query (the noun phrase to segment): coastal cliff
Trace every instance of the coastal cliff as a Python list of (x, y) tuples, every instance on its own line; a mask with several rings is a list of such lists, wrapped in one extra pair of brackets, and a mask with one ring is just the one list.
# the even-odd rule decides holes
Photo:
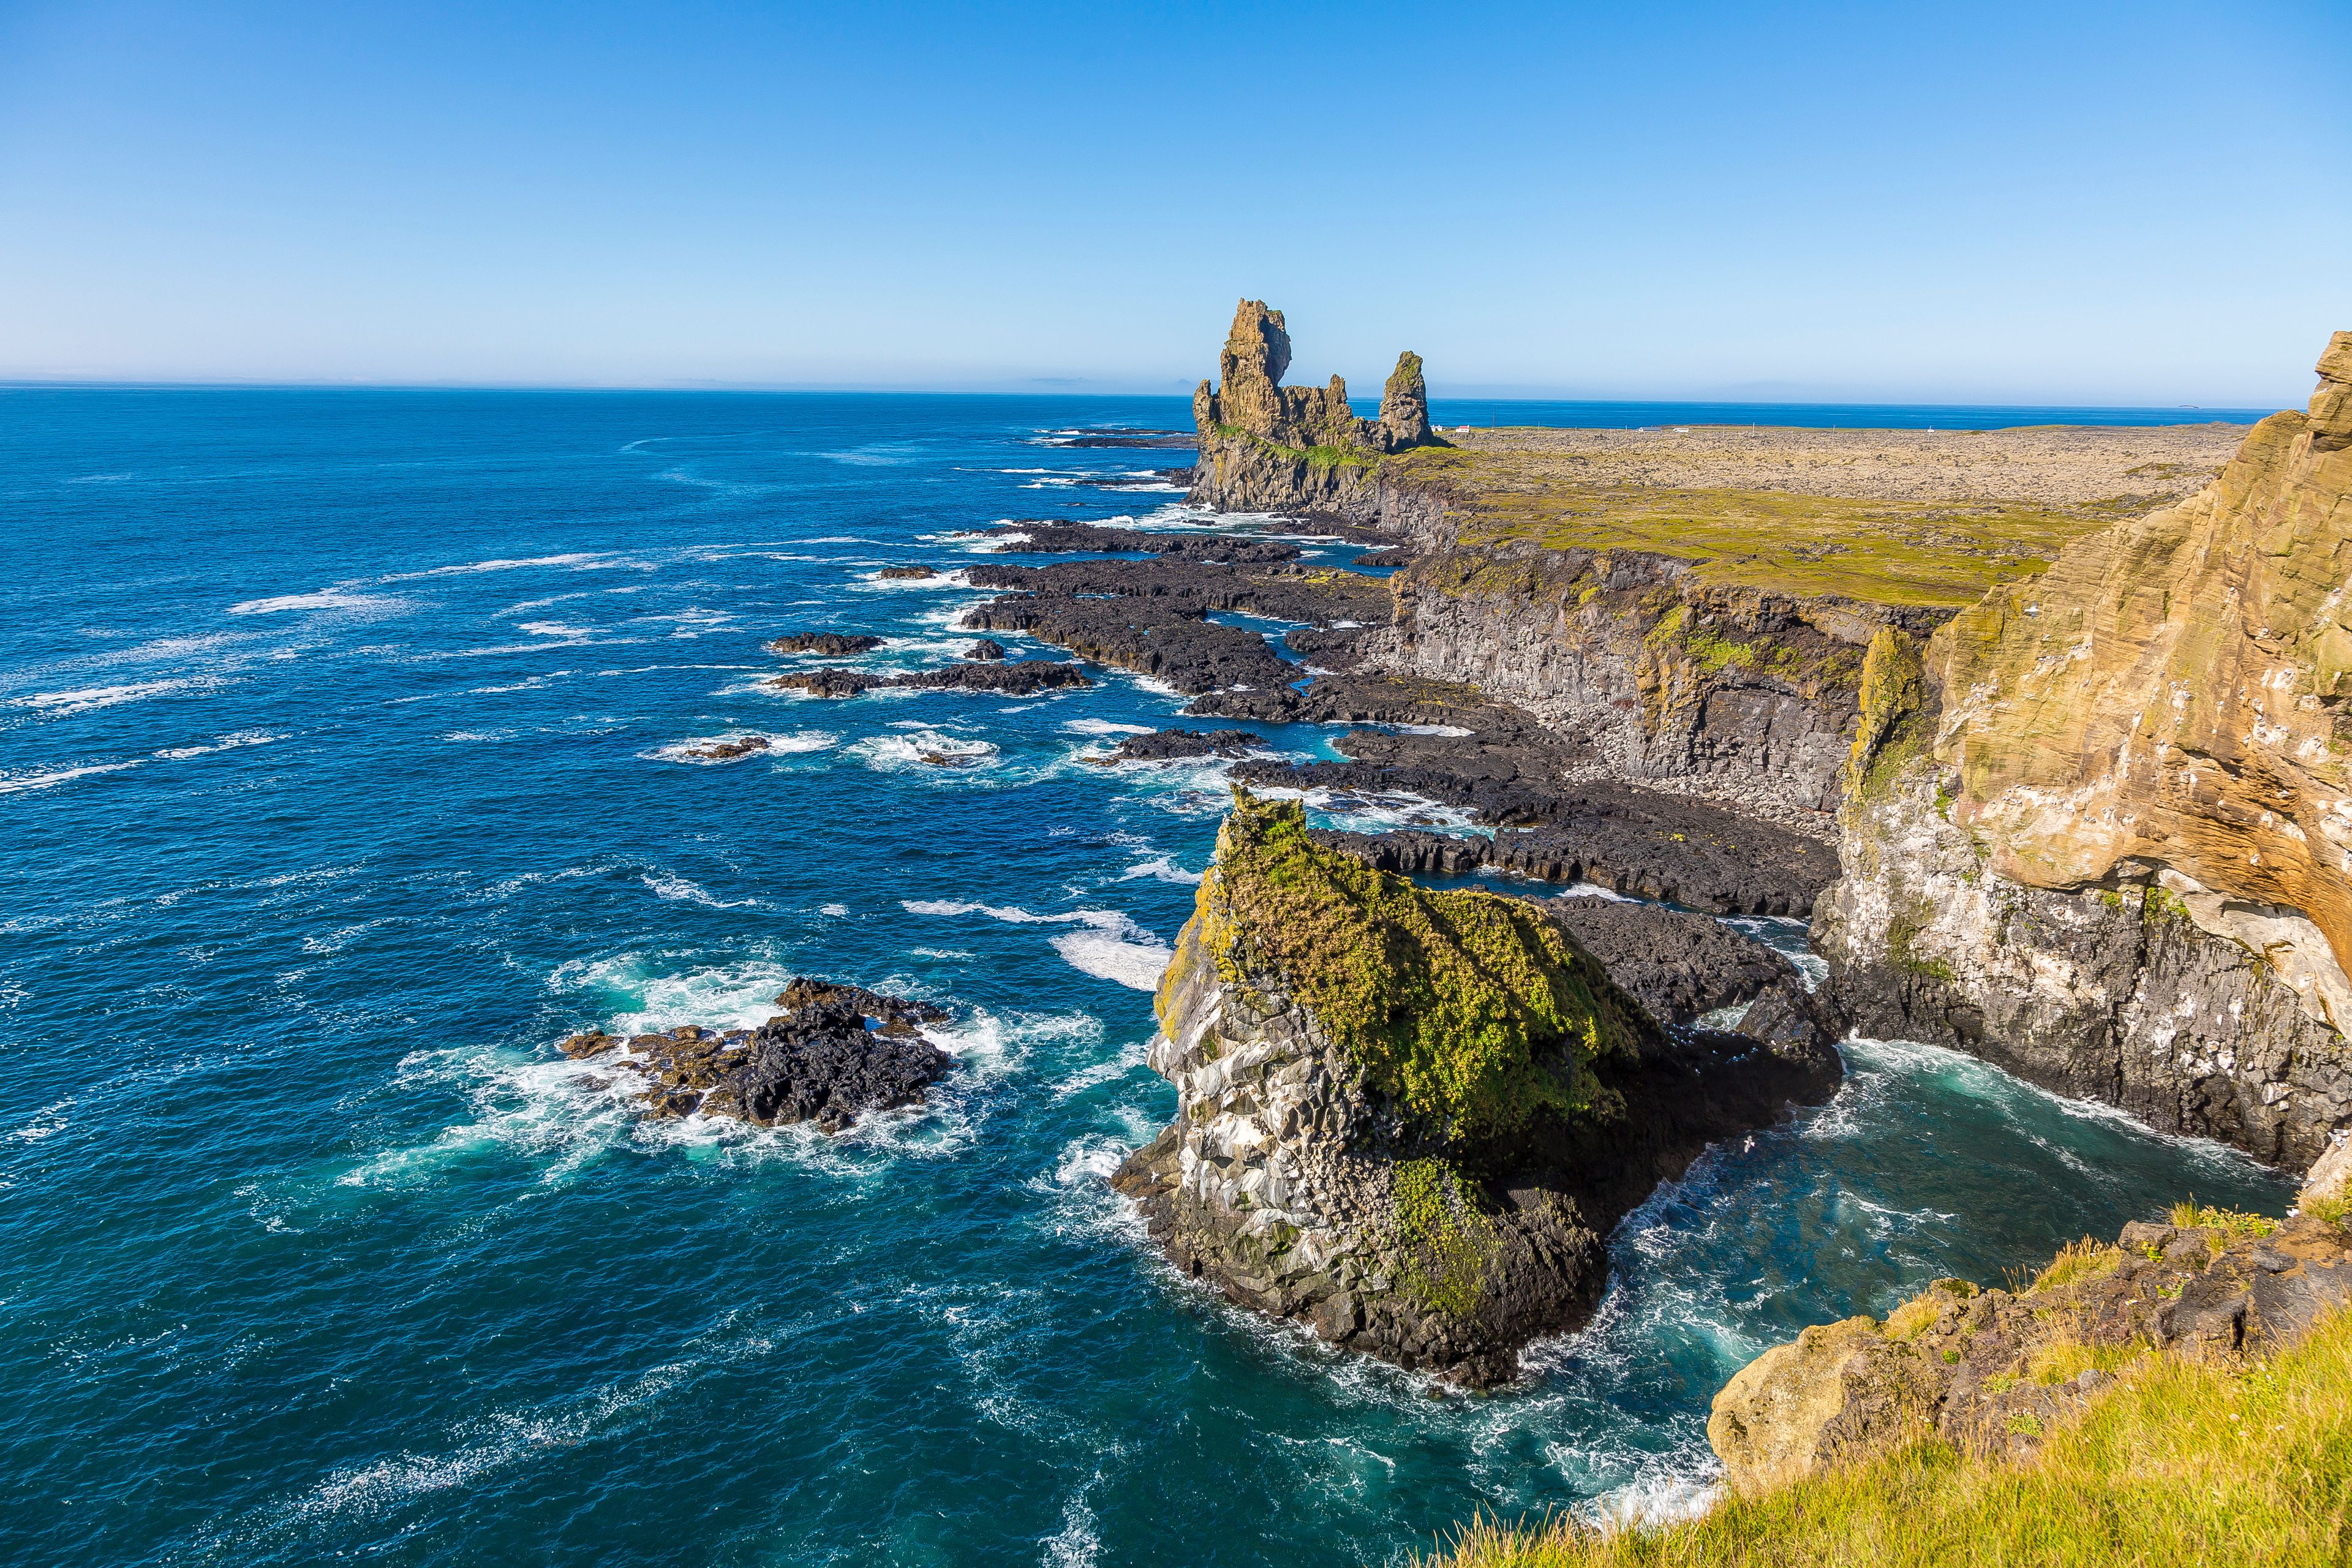
[(1159, 993), (1150, 1064), (1179, 1089), (1175, 1123), (1125, 1164), (1115, 1183), (1140, 1201), (1153, 1236), (1185, 1271), (1215, 1281), (1233, 1300), (1306, 1325), (1324, 1340), (1476, 1386), (1509, 1381), (1521, 1343), (1583, 1321), (1606, 1279), (1602, 1238), (1614, 1222), (1715, 1139), (1771, 1121), (1790, 1101), (1825, 1099), (1840, 1077), (1835, 1053), (1812, 1037), (1780, 1028), (1773, 1039), (1662, 1028), (1559, 922), (1530, 902), (1477, 891), (1432, 892), (1314, 841), (1296, 803), (1257, 803), (1240, 792)]
[(2345, 763), (2352, 647), (2352, 333), (2338, 333), (2319, 365), (2321, 384), (2306, 413), (2281, 413), (2256, 426), (2220, 478), (2192, 499), (2075, 542), (2043, 574), (1992, 591), (1914, 649), (1888, 644), (1885, 662), (1916, 664), (1916, 679), (1890, 684), (1853, 753), (1853, 793), (1841, 819), (1842, 879), (1816, 910), (1815, 944), (1832, 963), (1834, 986), (1866, 1032), (1959, 1045), (2047, 1087), (2116, 1102), (2159, 1129), (2219, 1137), (2281, 1165), (2307, 1165), (2352, 1116), (2352, 1059), (2340, 1033), (2352, 1005), (2342, 958), (2352, 950), (2352, 785)]

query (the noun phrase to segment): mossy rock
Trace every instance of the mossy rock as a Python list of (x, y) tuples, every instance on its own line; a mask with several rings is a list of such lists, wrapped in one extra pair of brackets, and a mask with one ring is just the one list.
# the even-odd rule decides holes
[(1312, 841), (1297, 802), (1258, 801), (1238, 788), (1190, 931), (1163, 986), (1181, 987), (1182, 969), (1209, 956), (1228, 984), (1243, 984), (1260, 967), (1275, 971), (1362, 1073), (1365, 1082), (1405, 1110), (1414, 1133), (1433, 1146), (1509, 1132), (1540, 1111), (1565, 1116), (1610, 1114), (1617, 1101), (1592, 1071), (1598, 1058), (1639, 1049), (1640, 1016), (1597, 963), (1555, 924), (1526, 902), (1476, 890), (1431, 890)]

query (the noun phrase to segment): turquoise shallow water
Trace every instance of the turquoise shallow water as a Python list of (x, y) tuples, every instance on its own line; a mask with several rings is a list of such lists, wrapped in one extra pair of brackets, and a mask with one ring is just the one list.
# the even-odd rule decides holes
[[(961, 559), (941, 531), (1018, 516), (1140, 516), (1176, 500), (1056, 484), (1080, 469), (1151, 467), (1165, 455), (1040, 446), (1040, 429), (1183, 418), (1178, 402), (590, 394), (0, 392), (0, 489), (14, 568), (0, 587), (0, 866), (9, 889), (0, 972), (0, 1451), (18, 1505), (0, 1512), (0, 1559), (15, 1563), (1390, 1563), (1472, 1512), (1671, 1504), (1706, 1481), (1706, 1401), (1738, 1363), (1805, 1322), (1890, 1306), (1934, 1274), (1983, 1278), (2180, 1196), (2277, 1205), (2285, 1184), (2219, 1148), (2158, 1138), (1942, 1051), (1857, 1042), (1834, 1104), (1709, 1156), (1616, 1236), (1617, 1284), (1590, 1331), (1537, 1350), (1525, 1391), (1456, 1401), (1234, 1312), (1159, 1264), (1102, 1177), (1172, 1110), (1172, 1092), (1141, 1066), (1151, 973), (1186, 914), (1223, 801), (1212, 767), (1102, 771), (1077, 759), (1121, 725), (1159, 725), (1180, 703), (1127, 675), (1032, 703), (939, 692), (829, 704), (762, 691), (765, 637), (819, 626), (889, 635), (879, 665), (936, 662), (971, 640), (950, 626), (970, 589), (875, 583), (879, 566)], [(751, 1020), (800, 971), (948, 1000), (963, 1065), (932, 1110), (849, 1134), (643, 1124), (552, 1045), (575, 1028)], [(798, 748), (724, 766), (679, 761), (680, 742), (756, 729)], [(913, 754), (983, 747), (979, 766), (943, 773)]]

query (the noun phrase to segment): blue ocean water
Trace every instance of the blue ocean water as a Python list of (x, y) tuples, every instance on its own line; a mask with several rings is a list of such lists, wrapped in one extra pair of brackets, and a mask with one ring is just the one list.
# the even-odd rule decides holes
[[(1238, 1313), (1161, 1265), (1103, 1177), (1172, 1112), (1172, 1092), (1142, 1066), (1152, 974), (1187, 913), (1224, 800), (1213, 766), (1104, 769), (1082, 760), (1125, 727), (1163, 724), (1181, 701), (1128, 674), (1033, 701), (934, 691), (826, 702), (763, 689), (769, 637), (824, 626), (888, 636), (876, 666), (931, 664), (962, 647), (961, 582), (887, 583), (879, 567), (968, 562), (949, 531), (1026, 516), (1187, 518), (1174, 495), (1074, 488), (1073, 476), (1182, 458), (1041, 444), (1041, 430), (1183, 421), (1179, 401), (722, 395), (21, 390), (0, 392), (0, 871), (12, 892), (0, 931), (0, 1561), (45, 1563), (1377, 1563), (1399, 1561), (1471, 1513), (1672, 1506), (1707, 1480), (1706, 1401), (1738, 1363), (1806, 1322), (1891, 1306), (1932, 1275), (1985, 1278), (2181, 1196), (2275, 1206), (2285, 1184), (2216, 1146), (2162, 1139), (1937, 1049), (1855, 1042), (1834, 1104), (1711, 1155), (1618, 1232), (1615, 1287), (1589, 1331), (1537, 1350), (1525, 1390), (1462, 1400)], [(832, 1138), (806, 1130), (647, 1123), (553, 1043), (577, 1029), (754, 1021), (797, 972), (947, 1001), (961, 1068), (930, 1109)], [(789, 743), (727, 765), (685, 760), (685, 742), (751, 731)], [(1303, 753), (1328, 738), (1311, 727), (1275, 736)]]

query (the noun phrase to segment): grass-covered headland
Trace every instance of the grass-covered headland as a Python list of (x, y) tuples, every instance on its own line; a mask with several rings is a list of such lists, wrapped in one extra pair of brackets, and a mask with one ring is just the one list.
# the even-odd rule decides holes
[(2326, 1314), (2304, 1339), (2271, 1358), (2243, 1364), (2145, 1349), (2116, 1366), (2113, 1383), (2023, 1462), (1965, 1452), (1943, 1439), (1924, 1438), (1874, 1459), (1826, 1469), (1749, 1497), (1730, 1495), (1700, 1519), (1654, 1528), (1601, 1528), (1570, 1518), (1515, 1526), (1478, 1520), (1422, 1568), (1757, 1568), (1820, 1564), (1848, 1568), (1952, 1568), (1961, 1564), (2289, 1568), (2352, 1563), (2352, 1312)]

